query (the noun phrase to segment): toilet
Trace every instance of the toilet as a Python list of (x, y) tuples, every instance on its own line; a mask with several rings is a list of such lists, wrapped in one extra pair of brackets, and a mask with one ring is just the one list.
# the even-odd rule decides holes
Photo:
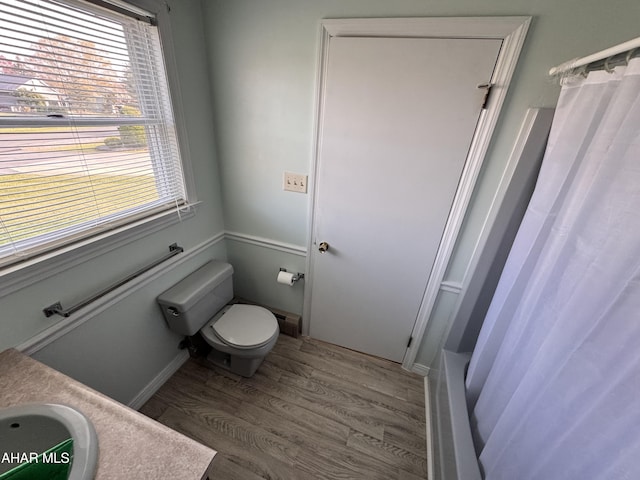
[(251, 377), (267, 355), (275, 345), (279, 334), (278, 321), (269, 310), (258, 306), (241, 304), (227, 305), (233, 299), (233, 287), (232, 283), (233, 267), (228, 263), (212, 260), (180, 281), (157, 298), (169, 327), (173, 331), (190, 337), (198, 333), (212, 349), (206, 358), (212, 363), (244, 377)]

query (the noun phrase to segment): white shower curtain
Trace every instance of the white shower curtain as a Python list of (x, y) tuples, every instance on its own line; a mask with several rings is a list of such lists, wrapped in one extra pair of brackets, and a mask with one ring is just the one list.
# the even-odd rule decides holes
[(467, 388), (480, 464), (487, 480), (593, 480), (640, 479), (640, 58), (610, 73), (599, 71), (565, 80), (537, 186), (511, 251), (477, 343), (467, 375)]

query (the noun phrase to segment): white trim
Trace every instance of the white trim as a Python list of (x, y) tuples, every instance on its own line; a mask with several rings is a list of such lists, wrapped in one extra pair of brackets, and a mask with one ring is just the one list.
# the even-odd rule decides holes
[(440, 290), (448, 292), (457, 294), (461, 293), (461, 292), (463, 288), (462, 284), (460, 282), (446, 281), (442, 281), (440, 285)]
[[(407, 350), (402, 366), (409, 367), (414, 363), (420, 346), (450, 260), (485, 156), (496, 125), (501, 108), (521, 50), (532, 17), (496, 17), (503, 20), (512, 30), (503, 37), (503, 42), (491, 82), (493, 86), (487, 109), (482, 114), (476, 130), (458, 188), (431, 273), (412, 334), (415, 340)], [(489, 23), (495, 26), (495, 19)], [(476, 21), (483, 21), (482, 17)]]
[(303, 246), (297, 245), (257, 236), (236, 232), (225, 231), (225, 239), (226, 239), (258, 246), (287, 253), (304, 257), (307, 255), (307, 249)]
[(170, 363), (139, 392), (128, 404), (129, 407), (135, 410), (140, 409), (160, 388), (189, 358), (189, 354), (187, 350), (181, 350)]
[(529, 108), (526, 112), (515, 142), (492, 201), (486, 218), (484, 222), (469, 263), (460, 284), (462, 290), (467, 290), (472, 274), (476, 269), (478, 263), (481, 259), (481, 254), (491, 229), (494, 225), (501, 205), (507, 190), (512, 183), (515, 171), (527, 148), (532, 149), (529, 145), (534, 130), (541, 130), (548, 135), (555, 110), (551, 108)]
[(575, 58), (550, 69), (548, 74), (551, 76), (559, 75), (580, 67), (635, 49), (640, 47), (640, 37), (638, 37), (582, 58)]
[(319, 47), (317, 51), (316, 65), (316, 90), (315, 94), (313, 127), (314, 135), (312, 141), (312, 164), (309, 178), (307, 182), (310, 201), (308, 202), (307, 245), (307, 251), (305, 285), (303, 296), (303, 310), (301, 330), (302, 335), (308, 336), (310, 329), (311, 303), (311, 294), (313, 287), (313, 275), (309, 274), (313, 271), (313, 261), (314, 257), (311, 253), (316, 244), (315, 237), (315, 214), (317, 203), (317, 191), (316, 180), (318, 176), (318, 161), (320, 140), (322, 136), (321, 107), (324, 91), (324, 74), (327, 70), (328, 57), (325, 53), (328, 49), (329, 35), (324, 23), (333, 21), (326, 20), (321, 23), (321, 27), (318, 31), (318, 41)]
[[(500, 241), (512, 218), (513, 210), (518, 202), (517, 197), (537, 175), (536, 161), (544, 154), (545, 142), (549, 132), (554, 114), (554, 108), (529, 108), (526, 113), (515, 142), (481, 228), (461, 281), (461, 294), (457, 299), (450, 316), (452, 320), (446, 333), (443, 338), (450, 339), (451, 327), (459, 321), (458, 316), (463, 315), (466, 323), (487, 279), (487, 273), (492, 266), (498, 244), (492, 251), (487, 249), (492, 237), (498, 236), (493, 242)], [(508, 214), (503, 213), (504, 205), (510, 205)]]
[(108, 293), (94, 302), (30, 338), (15, 348), (28, 355), (32, 355), (74, 329), (90, 320), (159, 277), (170, 271), (174, 268), (216, 244), (224, 239), (224, 233), (221, 232), (193, 248), (173, 257), (165, 262), (137, 277), (118, 288)]
[(0, 292), (0, 298), (76, 266), (118, 248), (194, 216), (196, 212), (194, 207), (187, 212), (178, 213), (175, 208), (84, 240), (79, 241), (53, 251), (6, 267), (0, 270), (0, 281), (2, 285)]
[(431, 416), (431, 399), (430, 394), (429, 377), (424, 377), (425, 403), (425, 417), (426, 439), (427, 461), (427, 479), (434, 479), (434, 454), (433, 431)]
[(427, 378), (428, 374), (429, 376), (430, 368), (424, 365), (416, 363), (414, 363), (411, 370), (412, 372)]
[[(511, 79), (531, 21), (529, 16), (512, 17), (453, 17), (350, 19), (329, 19), (321, 21), (320, 40), (320, 49), (318, 65), (316, 113), (312, 174), (311, 204), (312, 212), (310, 219), (307, 251), (311, 252), (315, 242), (317, 195), (318, 144), (321, 137), (321, 103), (325, 86), (324, 76), (327, 69), (329, 39), (334, 36), (422, 37), (429, 38), (490, 38), (503, 40), (491, 82), (493, 86), (487, 109), (481, 114), (443, 236), (412, 333), (414, 340), (405, 353), (403, 368), (412, 370), (432, 310), (438, 293), (441, 288), (446, 270), (486, 153)], [(309, 330), (313, 273), (313, 255), (308, 255), (306, 284), (303, 312), (303, 334), (308, 334)], [(445, 284), (444, 288), (452, 287)]]
[(524, 25), (528, 26), (531, 16), (505, 16), (503, 17), (414, 17), (382, 18), (326, 19), (322, 20), (322, 26), (326, 34), (326, 40), (330, 37), (410, 37), (433, 38), (465, 38), (506, 39)]

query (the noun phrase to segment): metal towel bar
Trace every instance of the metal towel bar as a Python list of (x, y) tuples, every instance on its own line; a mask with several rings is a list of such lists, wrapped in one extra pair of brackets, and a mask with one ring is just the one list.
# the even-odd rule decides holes
[(67, 309), (62, 308), (61, 302), (57, 302), (43, 309), (45, 316), (49, 317), (56, 314), (64, 317), (68, 317), (72, 314), (103, 296), (128, 282), (185, 250), (175, 243), (169, 246), (169, 253), (161, 258), (129, 275), (117, 282), (100, 291), (88, 298)]

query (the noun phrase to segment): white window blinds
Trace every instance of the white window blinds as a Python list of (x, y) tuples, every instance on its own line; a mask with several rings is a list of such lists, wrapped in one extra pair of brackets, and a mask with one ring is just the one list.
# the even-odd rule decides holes
[(157, 27), (147, 22), (87, 3), (71, 0), (0, 0), (0, 265), (14, 262), (185, 203), (186, 197), (180, 157)]

